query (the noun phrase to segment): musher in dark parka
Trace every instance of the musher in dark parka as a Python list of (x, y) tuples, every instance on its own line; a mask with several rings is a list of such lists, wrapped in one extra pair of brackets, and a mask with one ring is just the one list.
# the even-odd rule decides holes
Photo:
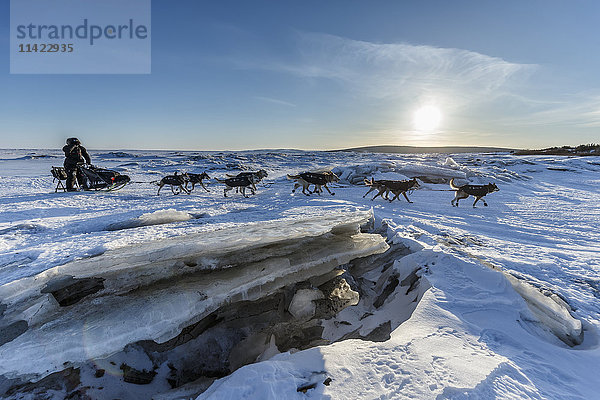
[(66, 187), (68, 191), (75, 191), (74, 185), (77, 181), (77, 166), (85, 163), (91, 165), (91, 159), (86, 149), (81, 144), (77, 138), (67, 138), (66, 144), (63, 148), (63, 152), (65, 153), (65, 157), (64, 166), (67, 174)]

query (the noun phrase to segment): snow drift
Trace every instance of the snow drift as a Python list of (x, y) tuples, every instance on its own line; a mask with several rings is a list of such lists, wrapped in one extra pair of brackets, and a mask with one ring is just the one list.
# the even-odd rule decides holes
[(145, 213), (138, 217), (119, 222), (112, 223), (106, 226), (105, 230), (112, 231), (135, 228), (139, 227), (164, 224), (175, 222), (180, 222), (187, 221), (194, 218), (194, 216), (186, 212), (174, 210), (175, 209), (169, 209), (167, 210), (160, 210), (149, 213)]

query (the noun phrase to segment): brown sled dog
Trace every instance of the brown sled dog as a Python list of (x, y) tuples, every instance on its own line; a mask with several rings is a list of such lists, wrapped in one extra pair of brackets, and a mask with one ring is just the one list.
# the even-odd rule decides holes
[[(377, 180), (371, 179), (371, 181), (365, 180), (365, 184), (372, 187), (363, 197), (364, 197), (373, 190), (377, 190), (380, 192), (374, 196), (372, 200), (379, 196), (391, 202), (396, 199), (397, 199), (401, 193), (409, 203), (412, 203), (407, 196), (406, 192), (412, 189), (419, 187), (418, 182), (415, 177), (414, 179), (398, 181), (392, 180)], [(389, 194), (390, 192), (394, 194), (393, 198), (389, 200)]]
[(394, 181), (387, 181), (386, 186), (389, 190), (389, 191), (395, 195), (392, 199), (388, 200), (391, 202), (396, 199), (398, 199), (401, 193), (409, 203), (413, 203), (407, 196), (406, 192), (412, 189), (418, 188), (419, 186), (418, 182), (416, 178), (411, 178), (410, 180)]
[(364, 182), (366, 186), (370, 187), (369, 191), (363, 195), (363, 199), (364, 198), (373, 191), (379, 191), (371, 200), (373, 200), (380, 195), (383, 199), (389, 200), (389, 188), (386, 187), (385, 183), (389, 181), (385, 180), (375, 180), (372, 177), (371, 180), (365, 179)]
[(454, 177), (450, 181), (450, 187), (456, 191), (455, 198), (451, 202), (452, 205), (458, 207), (458, 203), (460, 199), (465, 199), (472, 195), (476, 198), (472, 206), (476, 208), (476, 204), (479, 200), (483, 200), (484, 206), (489, 206), (483, 198), (483, 197), (490, 193), (496, 192), (500, 189), (495, 185), (497, 184), (489, 183), (486, 185), (470, 185), (456, 186), (454, 183)]

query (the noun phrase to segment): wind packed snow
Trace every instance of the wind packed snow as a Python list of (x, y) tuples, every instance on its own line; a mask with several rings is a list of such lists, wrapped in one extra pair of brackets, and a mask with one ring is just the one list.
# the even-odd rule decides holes
[(142, 214), (141, 216), (133, 218), (120, 222), (113, 223), (106, 226), (106, 230), (114, 231), (124, 229), (136, 228), (145, 226), (165, 224), (170, 223), (187, 221), (195, 217), (186, 212), (179, 211), (172, 209), (167, 210), (160, 210), (149, 213)]
[[(233, 298), (250, 301), (286, 285), (294, 274), (327, 274), (321, 265), (343, 264), (367, 254), (381, 254), (389, 244), (405, 250), (385, 271), (374, 269), (361, 275), (374, 286), (359, 293), (354, 282), (339, 280), (338, 298), (347, 300), (346, 308), (323, 323), (323, 335), (332, 341), (308, 349), (279, 352), (271, 336), (255, 362), (207, 385), (202, 394), (186, 386), (173, 390), (161, 377), (168, 374), (168, 365), (161, 365), (153, 382), (143, 388), (143, 398), (254, 399), (404, 399), (595, 399), (600, 391), (600, 344), (600, 157), (515, 156), (508, 154), (406, 155), (287, 151), (207, 152), (91, 151), (92, 163), (130, 175), (132, 183), (118, 192), (55, 193), (49, 168), (63, 164), (59, 150), (1, 150), (0, 161), (0, 393), (11, 385), (10, 379), (39, 379), (85, 358), (123, 357), (125, 344), (151, 338), (161, 343), (175, 337), (186, 325)], [(155, 181), (176, 171), (205, 172), (212, 178), (263, 168), (270, 174), (257, 188), (257, 194), (246, 199), (232, 191), (223, 198), (223, 185), (209, 179), (209, 194), (199, 187), (189, 195), (174, 195), (165, 187), (157, 197)], [(67, 279), (93, 279), (102, 275), (102, 291), (114, 295), (60, 308), (43, 290)], [(332, 186), (336, 196), (291, 194), (293, 184), (285, 174), (331, 168), (342, 180)], [(364, 179), (418, 179), (421, 187), (408, 195), (412, 202), (365, 198)], [(485, 196), (490, 207), (471, 207), (473, 197), (452, 208), (448, 181), (454, 177), (456, 183), (497, 184), (501, 191)], [(307, 286), (290, 295), (290, 313), (298, 320), (311, 319), (323, 294)], [(249, 251), (282, 241), (308, 243), (307, 251), (294, 253), (293, 262), (274, 263), (282, 250)], [(132, 398), (126, 382), (121, 386), (94, 391), (96, 398)], [(372, 215), (371, 229), (384, 237), (351, 231)], [(134, 288), (157, 283), (149, 301)], [(385, 298), (368, 300), (368, 291), (389, 293)], [(183, 272), (192, 267), (196, 274), (188, 283)], [(140, 357), (138, 369), (149, 369), (152, 364)], [(201, 273), (217, 274), (214, 281), (203, 281)], [(324, 249), (310, 238), (330, 241)], [(234, 265), (249, 261), (242, 274)], [(358, 270), (367, 266), (354, 261)]]

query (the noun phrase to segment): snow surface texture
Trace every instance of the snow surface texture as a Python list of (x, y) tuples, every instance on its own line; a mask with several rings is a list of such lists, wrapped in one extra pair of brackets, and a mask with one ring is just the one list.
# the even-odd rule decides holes
[[(2, 374), (11, 377), (60, 369), (63, 360), (75, 361), (87, 347), (93, 357), (123, 350), (122, 345), (142, 336), (165, 340), (177, 333), (206, 299), (160, 292), (174, 307), (165, 321), (165, 307), (131, 300), (122, 310), (116, 303), (112, 312), (97, 313), (93, 340), (87, 340), (89, 314), (70, 305), (72, 323), (60, 327), (63, 337), (50, 334), (57, 327), (50, 318), (57, 308), (41, 290), (57, 276), (94, 277), (102, 275), (105, 289), (116, 295), (139, 282), (150, 284), (169, 268), (149, 262), (154, 254), (167, 261), (198, 250), (186, 237), (207, 237), (206, 247), (213, 249), (259, 244), (285, 227), (286, 236), (305, 237), (308, 231), (324, 233), (340, 222), (326, 219), (334, 215), (350, 216), (373, 208), (376, 229), (383, 228), (390, 244), (399, 243), (413, 251), (377, 277), (375, 269), (364, 276), (383, 289), (394, 280), (410, 282), (412, 273), (423, 281), (415, 292), (414, 310), (407, 311), (406, 287), (399, 284), (378, 308), (360, 301), (324, 323), (324, 335), (331, 335), (332, 344), (278, 354), (271, 344), (258, 363), (248, 365), (213, 383), (199, 398), (231, 399), (330, 398), (467, 398), (596, 399), (600, 390), (598, 331), (600, 327), (600, 177), (599, 157), (576, 158), (472, 154), (448, 155), (390, 155), (283, 151), (224, 153), (122, 152), (91, 152), (94, 164), (117, 169), (131, 176), (134, 183), (117, 193), (53, 193), (49, 167), (63, 163), (58, 151), (3, 151), (0, 160), (0, 317)], [(156, 186), (149, 183), (176, 171), (207, 172), (211, 177), (264, 167), (270, 174), (256, 196), (223, 198), (221, 187), (211, 181), (209, 193), (198, 190), (189, 195), (156, 194)], [(369, 178), (419, 177), (422, 188), (409, 195), (414, 204), (361, 198), (367, 188), (353, 185)], [(332, 167), (342, 179), (333, 196), (293, 194), (284, 174)], [(486, 197), (490, 206), (473, 209), (465, 199), (459, 208), (450, 207), (449, 178), (477, 183), (496, 182), (501, 190)], [(337, 341), (345, 326), (364, 317), (364, 323), (357, 335), (365, 335), (383, 321), (391, 321), (389, 340), (377, 341), (353, 339)], [(301, 319), (310, 316), (320, 294), (300, 291), (292, 309)], [(114, 263), (93, 260), (119, 259), (120, 255), (145, 258), (151, 274)], [(216, 258), (205, 259), (192, 268), (227, 269), (219, 251)], [(100, 332), (117, 321), (133, 324), (116, 336)], [(194, 391), (181, 391), (160, 398), (196, 398)], [(153, 391), (167, 391), (168, 385), (156, 381)], [(84, 273), (95, 266), (105, 274)], [(222, 295), (239, 288), (224, 286)], [(213, 242), (221, 230), (230, 233)]]

